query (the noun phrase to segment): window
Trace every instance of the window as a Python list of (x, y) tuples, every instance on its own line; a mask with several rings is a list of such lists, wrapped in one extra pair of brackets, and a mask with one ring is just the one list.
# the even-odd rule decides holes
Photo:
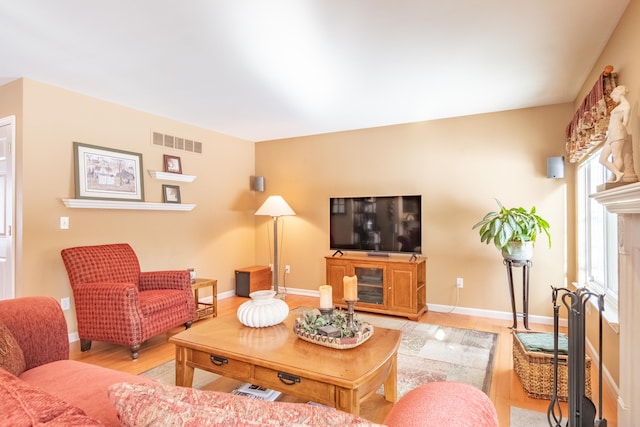
[(346, 210), (345, 199), (343, 198), (332, 198), (331, 201), (331, 214), (334, 215), (342, 215), (346, 214)]
[(596, 187), (606, 181), (610, 172), (599, 163), (600, 151), (597, 151), (578, 167), (577, 184), (578, 234), (578, 263), (579, 271), (578, 278), (579, 284), (598, 294), (604, 293), (606, 310), (617, 314), (618, 300), (618, 279), (617, 216), (608, 212), (601, 204), (588, 196), (596, 191)]

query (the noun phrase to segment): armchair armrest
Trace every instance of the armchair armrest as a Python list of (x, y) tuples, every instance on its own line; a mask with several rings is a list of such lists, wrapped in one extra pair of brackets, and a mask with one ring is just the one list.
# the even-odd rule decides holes
[(63, 312), (55, 299), (48, 297), (24, 297), (0, 301), (0, 321), (6, 325), (20, 346), (24, 355), (27, 370), (44, 364), (59, 360), (65, 360), (69, 358), (69, 339), (66, 321)]
[[(98, 282), (85, 284), (75, 288), (74, 295), (80, 337), (89, 336), (97, 340), (101, 339), (111, 342), (120, 342), (121, 338), (119, 325), (128, 325), (123, 329), (142, 335), (142, 315), (140, 311), (138, 290), (135, 284), (130, 283)], [(90, 319), (90, 321), (81, 321), (81, 319)], [(132, 337), (133, 341), (140, 337)]]
[(103, 316), (107, 315), (113, 317), (117, 313), (121, 312), (125, 313), (128, 318), (131, 314), (131, 307), (137, 309), (138, 305), (138, 290), (135, 284), (131, 283), (103, 282), (98, 282), (94, 283), (89, 283), (78, 286), (74, 291), (74, 295), (77, 315), (89, 309), (95, 317)]
[(168, 270), (166, 271), (159, 271), (141, 272), (140, 276), (139, 287), (140, 291), (153, 290), (170, 289), (183, 290), (191, 292), (191, 284), (189, 270)]

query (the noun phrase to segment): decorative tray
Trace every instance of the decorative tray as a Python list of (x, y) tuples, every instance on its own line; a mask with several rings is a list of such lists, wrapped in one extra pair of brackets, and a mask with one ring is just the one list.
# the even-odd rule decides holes
[(361, 324), (360, 330), (356, 333), (354, 337), (343, 338), (309, 333), (305, 331), (302, 326), (304, 319), (304, 314), (295, 319), (293, 330), (296, 335), (301, 339), (316, 344), (337, 349), (348, 349), (356, 347), (360, 345), (369, 339), (373, 335), (374, 329), (373, 325), (365, 322)]

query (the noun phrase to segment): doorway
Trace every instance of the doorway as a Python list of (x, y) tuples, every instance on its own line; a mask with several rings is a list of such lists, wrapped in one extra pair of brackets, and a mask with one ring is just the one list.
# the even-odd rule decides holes
[(14, 219), (14, 177), (15, 155), (14, 145), (15, 137), (15, 116), (0, 118), (0, 300), (15, 298), (15, 279), (13, 223)]

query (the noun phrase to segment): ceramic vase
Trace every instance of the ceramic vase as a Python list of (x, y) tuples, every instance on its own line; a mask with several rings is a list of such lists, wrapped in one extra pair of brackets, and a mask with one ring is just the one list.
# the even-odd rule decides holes
[(273, 326), (282, 322), (289, 315), (289, 307), (285, 302), (279, 299), (275, 298), (276, 292), (270, 290), (255, 291), (249, 295), (251, 299), (239, 306), (237, 313), (238, 320), (243, 324), (247, 326), (257, 328)]

